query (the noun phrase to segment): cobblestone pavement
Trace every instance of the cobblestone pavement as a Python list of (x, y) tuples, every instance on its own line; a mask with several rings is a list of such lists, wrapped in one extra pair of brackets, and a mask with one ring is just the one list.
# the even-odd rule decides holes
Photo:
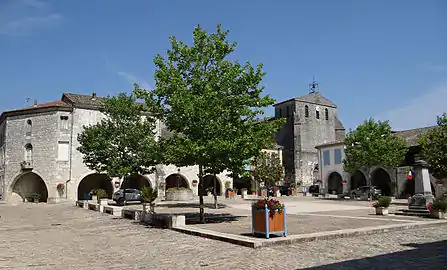
[(183, 234), (172, 231), (150, 228), (108, 215), (79, 208), (66, 204), (53, 205), (39, 204), (25, 204), (16, 206), (0, 205), (0, 269), (298, 269), (312, 267), (316, 269), (447, 269), (447, 226), (412, 230), (367, 236), (313, 242), (259, 249), (252, 249), (212, 240)]

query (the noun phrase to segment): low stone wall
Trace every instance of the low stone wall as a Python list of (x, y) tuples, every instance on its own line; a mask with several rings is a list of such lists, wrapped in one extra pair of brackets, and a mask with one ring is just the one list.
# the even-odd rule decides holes
[(193, 198), (193, 194), (192, 190), (184, 189), (178, 189), (180, 190), (175, 189), (171, 189), (166, 191), (166, 201), (185, 201), (192, 200)]

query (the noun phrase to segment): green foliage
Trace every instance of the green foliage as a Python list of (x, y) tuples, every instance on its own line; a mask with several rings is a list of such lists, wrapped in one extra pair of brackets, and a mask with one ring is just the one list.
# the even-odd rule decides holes
[(199, 190), (201, 205), (203, 200), (203, 174), (205, 169), (209, 173), (218, 173), (227, 169), (233, 172), (239, 173), (245, 162), (269, 144), (277, 130), (282, 126), (285, 120), (257, 121), (263, 113), (263, 108), (273, 105), (275, 101), (268, 95), (262, 96), (263, 87), (261, 83), (265, 74), (262, 70), (262, 65), (254, 67), (249, 63), (241, 64), (237, 61), (227, 59), (235, 49), (237, 43), (230, 43), (227, 39), (229, 31), (223, 31), (219, 24), (216, 33), (209, 34), (198, 25), (193, 32), (193, 45), (189, 46), (173, 37), (170, 38), (172, 48), (167, 51), (167, 58), (157, 55), (154, 60), (156, 68), (155, 75), (156, 89), (152, 92), (138, 90), (138, 97), (147, 99), (151, 105), (154, 99), (159, 107), (161, 120), (173, 134), (172, 138), (163, 139), (161, 143), (166, 163), (181, 166), (199, 165)]
[(385, 196), (380, 196), (374, 204), (373, 202), (373, 207), (377, 208), (381, 207), (388, 208), (391, 203), (392, 199), (391, 197)]
[(371, 118), (366, 120), (354, 130), (350, 130), (346, 137), (344, 142), (345, 148), (345, 157), (344, 164), (345, 170), (352, 173), (364, 166), (377, 166), (396, 167), (404, 160), (407, 149), (405, 141), (391, 132), (391, 127), (388, 121), (380, 122)]
[(280, 160), (279, 156), (275, 153), (268, 153), (262, 152), (255, 158), (253, 163), (254, 167), (253, 174), (254, 180), (260, 183), (264, 183), (265, 187), (270, 188), (276, 185), (276, 182), (283, 179), (283, 167)]
[(37, 199), (35, 200), (40, 200), (41, 198), (41, 194), (37, 193), (32, 193), (28, 195), (28, 200), (29, 200), (31, 201)]
[(444, 213), (447, 211), (447, 201), (444, 197), (443, 199), (435, 199), (432, 204), (432, 209), (435, 210), (440, 211)]
[(154, 189), (150, 187), (144, 186), (143, 185), (142, 192), (142, 198), (145, 203), (152, 203), (156, 200), (158, 196), (158, 192), (157, 189)]
[[(106, 117), (96, 124), (92, 126), (85, 126), (83, 132), (78, 135), (78, 140), (81, 146), (77, 148), (83, 155), (83, 160), (87, 167), (98, 172), (106, 173), (112, 176), (124, 176), (136, 173), (141, 174), (146, 174), (152, 172), (154, 166), (162, 162), (161, 161), (159, 146), (154, 139), (155, 118), (151, 116), (151, 110), (156, 107), (155, 103), (149, 100), (150, 95), (148, 93), (145, 103), (137, 103), (136, 97), (133, 93), (129, 95), (122, 93), (115, 97), (107, 98), (103, 100), (103, 111)], [(134, 85), (134, 93), (142, 90), (136, 85)]]
[(166, 190), (171, 191), (188, 191), (192, 189), (181, 187), (173, 187)]
[(422, 149), (421, 153), (423, 158), (430, 166), (431, 171), (436, 178), (442, 179), (447, 178), (447, 114), (443, 113), (442, 115), (437, 117), (437, 127), (431, 129), (426, 132), (419, 138), (419, 142)]
[(107, 198), (108, 196), (107, 192), (103, 189), (96, 189), (95, 192), (94, 196), (95, 195), (96, 195), (98, 200), (100, 199)]

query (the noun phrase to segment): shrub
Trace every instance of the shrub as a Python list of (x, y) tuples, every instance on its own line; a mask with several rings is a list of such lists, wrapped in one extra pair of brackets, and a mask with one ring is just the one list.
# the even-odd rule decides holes
[(26, 198), (31, 201), (36, 199), (39, 200), (40, 200), (41, 196), (41, 194), (37, 193), (32, 193)]
[(391, 197), (385, 196), (380, 196), (377, 200), (377, 201), (373, 203), (373, 207), (377, 208), (381, 207), (388, 208), (391, 203)]
[(440, 211), (444, 213), (447, 211), (447, 200), (445, 199), (436, 199), (433, 201), (432, 208), (434, 210)]
[(142, 197), (143, 201), (147, 203), (151, 203), (155, 201), (156, 200), (158, 196), (158, 192), (157, 189), (154, 189), (150, 187), (144, 186), (142, 189)]
[(275, 199), (261, 199), (254, 202), (252, 206), (257, 210), (265, 210), (265, 209), (267, 205), (267, 209), (270, 211), (270, 215), (274, 215), (275, 213), (276, 212), (280, 212), (284, 209), (284, 205), (279, 201)]
[(95, 192), (94, 196), (95, 194), (99, 200), (100, 199), (107, 198), (108, 196), (107, 192), (103, 189), (96, 189)]

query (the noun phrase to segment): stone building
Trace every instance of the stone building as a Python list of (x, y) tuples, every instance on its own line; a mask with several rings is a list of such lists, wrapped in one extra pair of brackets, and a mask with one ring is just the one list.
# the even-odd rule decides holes
[[(105, 189), (110, 197), (117, 188), (140, 188), (145, 185), (159, 188), (161, 198), (164, 194), (164, 190), (171, 187), (184, 187), (191, 188), (194, 194), (198, 194), (198, 167), (194, 166), (178, 168), (174, 166), (158, 165), (155, 173), (148, 175), (135, 175), (125, 182), (118, 178), (112, 179), (104, 174), (99, 174), (87, 168), (82, 161), (82, 154), (76, 150), (79, 145), (77, 137), (85, 125), (92, 125), (104, 118), (104, 114), (99, 111), (102, 97), (97, 97), (95, 93), (91, 95), (84, 95), (65, 93), (60, 100), (38, 104), (36, 100), (33, 106), (5, 112), (0, 117), (0, 195), (3, 200), (22, 201), (32, 193), (40, 193), (42, 201), (55, 202), (62, 200), (70, 200), (85, 199), (89, 191), (96, 188)], [(232, 179), (224, 173), (217, 175), (218, 181), (217, 192), (222, 193), (224, 182), (228, 181), (232, 184)], [(157, 138), (170, 134), (158, 120), (156, 127)], [(214, 181), (208, 181), (211, 176), (207, 175), (204, 182), (211, 186)], [(64, 186), (63, 192), (56, 188), (60, 183)]]
[(285, 181), (290, 183), (293, 182), (300, 182), (304, 185), (308, 186), (317, 181), (319, 164), (318, 163), (318, 153), (314, 146), (338, 140), (342, 140), (345, 136), (345, 129), (339, 119), (337, 106), (331, 101), (323, 96), (317, 89), (318, 84), (314, 81), (311, 85), (311, 90), (309, 94), (287, 100), (274, 105), (276, 118), (286, 118), (287, 122), (276, 135), (276, 140), (278, 144), (283, 146), (283, 156), (285, 171)]
[[(319, 177), (322, 181), (320, 187), (321, 192), (325, 194), (347, 194), (352, 190), (362, 186), (371, 185), (378, 186), (384, 195), (394, 196), (398, 198), (406, 198), (415, 194), (416, 190), (416, 184), (422, 177), (422, 169), (416, 165), (419, 158), (420, 148), (417, 139), (426, 131), (433, 127), (427, 127), (408, 130), (398, 131), (393, 131), (394, 134), (401, 137), (406, 141), (408, 149), (405, 159), (399, 167), (395, 168), (377, 166), (369, 168), (365, 167), (358, 170), (352, 174), (344, 171), (343, 163), (344, 155), (344, 146), (343, 141), (339, 140), (322, 144), (316, 146), (320, 160)], [(430, 180), (433, 194), (434, 193), (437, 179), (430, 175)], [(410, 170), (415, 174), (414, 180), (407, 180)]]

